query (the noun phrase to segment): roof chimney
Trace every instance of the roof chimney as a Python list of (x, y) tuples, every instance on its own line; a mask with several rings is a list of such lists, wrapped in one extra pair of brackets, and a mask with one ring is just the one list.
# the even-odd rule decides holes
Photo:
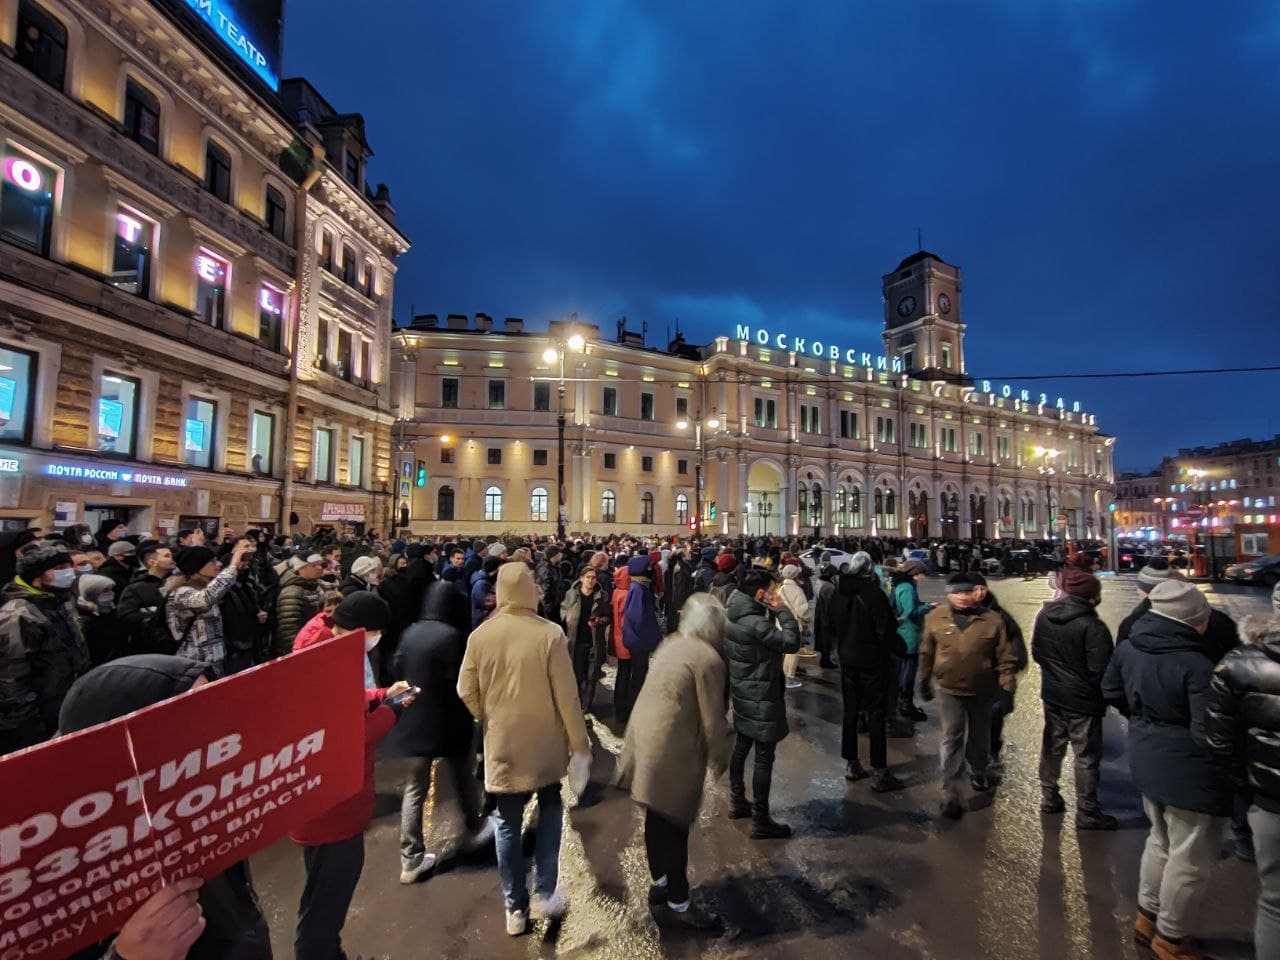
[(523, 332), (524, 322), (523, 318), (511, 317), (507, 317), (504, 321), (504, 332), (511, 333), (518, 333)]
[(410, 326), (416, 329), (436, 329), (438, 326), (438, 316), (434, 313), (430, 314), (415, 315), (412, 320)]
[(484, 313), (475, 313), (475, 329), (479, 331), (487, 332), (491, 330), (493, 325), (492, 317)]
[(372, 201), (374, 206), (386, 221), (394, 225), (396, 220), (396, 211), (390, 200), (389, 188), (383, 183), (378, 183)]
[(447, 330), (464, 330), (468, 329), (469, 321), (468, 315), (458, 314), (448, 314), (446, 321)]

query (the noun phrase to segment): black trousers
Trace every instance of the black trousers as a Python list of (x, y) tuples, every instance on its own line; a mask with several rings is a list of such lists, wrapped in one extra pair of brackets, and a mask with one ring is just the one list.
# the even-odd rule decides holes
[(1044, 725), (1039, 773), (1043, 797), (1048, 798), (1057, 796), (1062, 763), (1069, 744), (1073, 752), (1077, 809), (1086, 813), (1096, 812), (1099, 808), (1097, 796), (1100, 765), (1103, 753), (1103, 717), (1078, 714), (1044, 704)]
[(632, 653), (629, 660), (620, 660), (615, 686), (614, 704), (616, 717), (624, 723), (628, 720), (637, 697), (646, 679), (649, 666), (650, 654), (646, 653)]
[(843, 707), (841, 756), (847, 761), (859, 763), (858, 719), (860, 711), (865, 713), (869, 743), (870, 763), (873, 769), (883, 769), (887, 767), (886, 700), (884, 689), (885, 684), (870, 682), (854, 669), (842, 667), (840, 672)]
[(345, 960), (341, 942), (341, 933), (364, 863), (364, 832), (352, 838), (335, 843), (304, 847), (305, 882), (300, 903), (295, 939), (295, 960)]
[(647, 808), (645, 819), (644, 832), (646, 852), (652, 878), (655, 882), (666, 877), (668, 901), (675, 904), (683, 903), (689, 899), (688, 860), (689, 827), (681, 825)]
[(1001, 704), (997, 701), (992, 707), (991, 718), (990, 749), (993, 760), (998, 760), (1003, 746), (1003, 730), (1006, 714)]
[(581, 704), (584, 711), (589, 712), (591, 708), (591, 701), (594, 688), (594, 638), (585, 639), (579, 634), (575, 640), (572, 652), (572, 662)]
[(752, 787), (754, 813), (758, 816), (768, 815), (772, 773), (776, 752), (776, 743), (766, 743), (754, 740), (738, 732), (729, 767), (731, 796), (736, 799), (745, 799), (745, 767), (747, 756), (754, 747), (755, 753)]

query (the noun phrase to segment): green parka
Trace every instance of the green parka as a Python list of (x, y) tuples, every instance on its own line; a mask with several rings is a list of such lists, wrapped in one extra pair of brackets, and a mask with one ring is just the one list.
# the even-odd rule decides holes
[(795, 618), (785, 607), (773, 612), (740, 590), (734, 590), (727, 603), (727, 650), (729, 666), (731, 699), (734, 715), (734, 727), (737, 732), (758, 742), (775, 743), (785, 738), (789, 731), (786, 716), (782, 662), (784, 654), (796, 653), (801, 647), (801, 634)]

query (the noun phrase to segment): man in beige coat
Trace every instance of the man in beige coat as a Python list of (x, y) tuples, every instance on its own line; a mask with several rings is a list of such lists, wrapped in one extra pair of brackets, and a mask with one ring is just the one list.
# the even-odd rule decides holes
[(496, 798), (499, 821), (496, 834), (498, 864), (504, 890), (508, 933), (514, 936), (525, 932), (530, 905), (521, 837), (524, 810), (533, 793), (538, 796), (539, 814), (535, 849), (536, 891), (531, 907), (536, 918), (555, 919), (563, 915), (567, 904), (557, 889), (559, 852), (563, 817), (560, 782), (571, 768), (583, 782), (590, 763), (590, 747), (565, 634), (559, 626), (536, 615), (538, 592), (532, 571), (523, 563), (505, 563), (496, 579), (496, 613), (471, 634), (460, 672), (457, 692), (479, 724), (483, 735), (486, 790)]
[(619, 785), (629, 786), (632, 798), (645, 809), (645, 845), (653, 883), (649, 902), (655, 906), (665, 903), (685, 925), (703, 929), (716, 926), (714, 919), (689, 911), (688, 848), (690, 827), (697, 818), (702, 798), (705, 769), (718, 778), (727, 769), (731, 731), (726, 718), (727, 668), (723, 651), (726, 626), (725, 609), (710, 594), (694, 593), (679, 612), (680, 631), (667, 637), (658, 648), (628, 725), (619, 772)]

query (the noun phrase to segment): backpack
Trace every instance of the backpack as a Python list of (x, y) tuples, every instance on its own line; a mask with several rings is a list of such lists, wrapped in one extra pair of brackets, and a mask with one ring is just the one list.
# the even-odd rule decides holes
[(169, 597), (167, 593), (162, 595), (162, 600), (145, 623), (139, 645), (146, 648), (134, 652), (174, 655), (186, 640), (200, 614), (194, 615), (176, 642), (167, 623), (167, 612)]

